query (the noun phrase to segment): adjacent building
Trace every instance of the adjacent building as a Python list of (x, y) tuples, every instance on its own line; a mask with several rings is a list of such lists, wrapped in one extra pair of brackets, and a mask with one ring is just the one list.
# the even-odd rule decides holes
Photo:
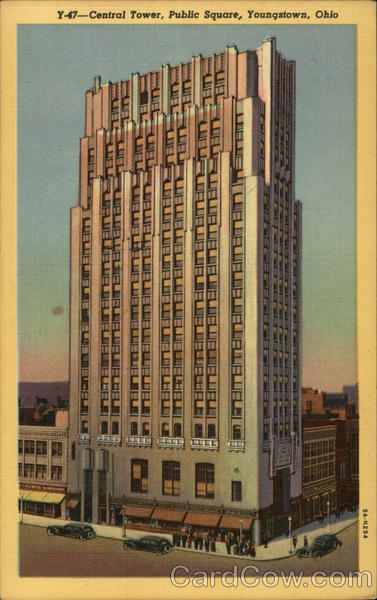
[(55, 425), (19, 425), (18, 456), (18, 464), (20, 507), (20, 511), (42, 516), (66, 518), (67, 500), (67, 468), (68, 446), (68, 411), (55, 411)]
[(166, 524), (250, 529), (256, 542), (276, 534), (299, 505), (301, 492), (301, 206), (295, 197), (295, 64), (278, 53), (275, 38), (268, 38), (258, 50), (239, 51), (233, 46), (206, 58), (199, 55), (177, 66), (164, 65), (155, 71), (114, 83), (102, 83), (98, 76), (85, 98), (85, 133), (81, 140), (79, 201), (71, 213), (71, 279), (69, 493), (78, 500), (81, 520), (109, 523), (124, 513), (127, 517)]

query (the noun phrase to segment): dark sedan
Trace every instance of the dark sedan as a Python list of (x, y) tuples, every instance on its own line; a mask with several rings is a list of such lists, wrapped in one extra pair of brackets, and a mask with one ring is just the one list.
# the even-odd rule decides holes
[(124, 542), (124, 550), (132, 549), (153, 552), (157, 554), (163, 554), (171, 551), (172, 545), (170, 541), (165, 538), (156, 536), (145, 536), (136, 539), (132, 538), (126, 538)]
[(47, 535), (58, 535), (75, 538), (79, 539), (83, 541), (89, 539), (94, 538), (96, 534), (91, 526), (84, 524), (71, 523), (63, 526), (57, 525), (48, 526), (47, 531)]
[(319, 559), (326, 554), (340, 547), (343, 543), (333, 534), (324, 534), (315, 538), (312, 544), (306, 547), (301, 548), (296, 551), (296, 555), (300, 558), (312, 558)]

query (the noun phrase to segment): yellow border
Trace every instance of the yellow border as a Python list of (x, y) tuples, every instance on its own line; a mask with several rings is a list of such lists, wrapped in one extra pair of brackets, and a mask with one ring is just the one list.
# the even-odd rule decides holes
[[(360, 388), (360, 510), (367, 506), (369, 521), (369, 538), (359, 542), (359, 571), (370, 570), (373, 574), (373, 588), (315, 588), (310, 585), (305, 590), (305, 597), (371, 598), (376, 596), (376, 349), (375, 341), (376, 321), (376, 208), (375, 197), (376, 103), (375, 58), (376, 54), (375, 3), (371, 0), (336, 0), (332, 2), (287, 1), (225, 2), (203, 1), (143, 2), (69, 2), (3, 0), (1, 7), (1, 238), (1, 267), (0, 312), (1, 350), (0, 373), (1, 397), (0, 415), (1, 479), (0, 532), (1, 544), (0, 583), (2, 600), (73, 598), (85, 597), (90, 599), (147, 598), (190, 598), (204, 595), (209, 598), (228, 598), (233, 592), (240, 599), (255, 595), (264, 599), (277, 595), (289, 598), (303, 598), (303, 588), (263, 588), (260, 584), (252, 591), (242, 586), (235, 588), (175, 588), (166, 580), (160, 580), (124, 579), (97, 578), (83, 579), (30, 579), (18, 577), (18, 541), (17, 490), (17, 447), (15, 433), (17, 429), (16, 277), (16, 25), (23, 23), (55, 24), (65, 26), (57, 18), (57, 10), (111, 10), (115, 12), (130, 9), (167, 11), (174, 5), (180, 9), (236, 11), (246, 16), (247, 9), (276, 11), (289, 10), (307, 11), (313, 18), (305, 22), (290, 20), (264, 20), (253, 24), (272, 25), (357, 24), (357, 73), (358, 77), (357, 100), (358, 113), (357, 128), (357, 211), (358, 373)], [(320, 9), (338, 12), (337, 20), (315, 20), (314, 13)], [(130, 24), (129, 21), (96, 21), (81, 19), (65, 24)], [(157, 24), (211, 24), (204, 20), (172, 21), (164, 20)], [(140, 20), (132, 24), (154, 24)], [(216, 24), (238, 24), (222, 20)], [(253, 25), (245, 19), (238, 23)]]

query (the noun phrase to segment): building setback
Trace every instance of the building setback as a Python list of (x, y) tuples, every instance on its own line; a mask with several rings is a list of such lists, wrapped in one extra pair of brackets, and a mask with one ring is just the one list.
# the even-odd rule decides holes
[(103, 84), (98, 76), (86, 96), (85, 134), (81, 140), (79, 204), (71, 211), (70, 433), (69, 488), (71, 495), (81, 494), (81, 520), (109, 522), (122, 509), (127, 516), (195, 525), (238, 528), (241, 520), (256, 542), (274, 535), (301, 497), (301, 206), (294, 196), (295, 96), (295, 62), (285, 60), (276, 50), (276, 40), (270, 37), (255, 51), (240, 52), (234, 46), (209, 57), (194, 56), (190, 62), (140, 75), (135, 72), (130, 80)]

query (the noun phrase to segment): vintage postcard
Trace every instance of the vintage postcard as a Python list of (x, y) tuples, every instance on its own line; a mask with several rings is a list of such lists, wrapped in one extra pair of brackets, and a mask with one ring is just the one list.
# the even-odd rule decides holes
[(265, 597), (375, 598), (376, 594), (376, 556), (375, 147), (375, 3), (371, 1), (297, 2), (131, 2), (117, 2), (2, 2), (1, 17), (1, 599), (118, 599)]

